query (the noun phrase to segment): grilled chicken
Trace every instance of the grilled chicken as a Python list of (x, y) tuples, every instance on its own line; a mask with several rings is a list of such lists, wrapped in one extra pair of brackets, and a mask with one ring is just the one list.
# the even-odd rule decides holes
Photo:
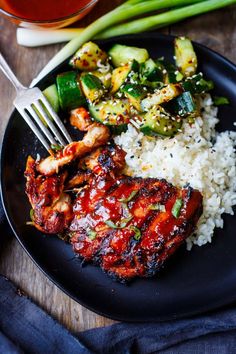
[(56, 156), (50, 156), (40, 162), (37, 167), (38, 172), (43, 175), (50, 176), (58, 172), (60, 168), (67, 164), (71, 163), (75, 159), (84, 156), (90, 152), (95, 148), (103, 145), (109, 140), (110, 136), (109, 128), (101, 124), (94, 123), (88, 127), (87, 132), (84, 137), (81, 141), (73, 142), (66, 146), (62, 151), (58, 152)]
[[(85, 260), (94, 262), (100, 265), (105, 272), (121, 281), (126, 281), (135, 277), (146, 277), (154, 275), (167, 259), (195, 229), (198, 219), (202, 212), (202, 196), (199, 192), (189, 187), (178, 189), (164, 180), (135, 178), (120, 175), (114, 178), (109, 175), (100, 175), (90, 181), (90, 184), (79, 192), (73, 210), (74, 217), (70, 226), (70, 231), (72, 235), (71, 241), (74, 251)], [(182, 204), (178, 216), (174, 211), (177, 205)]]
[(90, 155), (79, 161), (79, 167), (75, 176), (68, 176), (67, 171), (49, 176), (42, 175), (38, 173), (38, 163), (30, 156), (28, 157), (26, 167), (25, 176), (27, 180), (26, 185), (26, 193), (32, 206), (33, 216), (33, 223), (36, 228), (46, 233), (61, 233), (67, 230), (73, 217), (72, 208), (72, 202), (69, 194), (63, 191), (76, 187), (79, 187), (89, 181), (95, 174), (98, 175), (104, 173), (121, 170), (125, 164), (125, 153), (121, 148), (113, 144), (109, 144), (109, 145), (96, 149)]
[(78, 129), (78, 130), (83, 131), (88, 131), (89, 128), (93, 123), (91, 119), (88, 111), (83, 107), (79, 107), (71, 111), (70, 120), (70, 124)]
[(110, 144), (96, 149), (90, 154), (79, 161), (77, 173), (68, 181), (66, 188), (69, 189), (73, 188), (88, 182), (90, 178), (94, 175), (103, 174), (108, 172), (112, 174), (116, 172), (116, 173), (122, 170), (125, 166), (125, 153), (118, 145)]
[(34, 159), (30, 155), (27, 160), (25, 175), (27, 180), (26, 185), (26, 193), (31, 204), (33, 213), (32, 222), (37, 229), (46, 233), (60, 233), (67, 229), (73, 216), (72, 211), (71, 199), (69, 195), (63, 192), (65, 180), (67, 176), (67, 173), (60, 174), (47, 177), (41, 175), (37, 175), (36, 167), (37, 165)]
[[(166, 260), (184, 241), (194, 230), (202, 211), (202, 198), (201, 193), (188, 187), (181, 189), (177, 188), (165, 181), (152, 178), (134, 178), (122, 175), (122, 170), (125, 165), (125, 153), (121, 148), (113, 144), (109, 144), (92, 150), (90, 154), (85, 156), (79, 160), (75, 175), (70, 175), (71, 171), (55, 173), (49, 176), (39, 173), (39, 167), (33, 159), (29, 156), (25, 173), (27, 180), (26, 191), (33, 209), (33, 222), (38, 229), (46, 233), (62, 233), (70, 235), (70, 241), (76, 254), (86, 261), (98, 264), (107, 273), (120, 281), (126, 281), (136, 277), (148, 277), (154, 275), (162, 266)], [(66, 191), (74, 186), (78, 188), (72, 199)], [(45, 160), (40, 162), (41, 166)]]

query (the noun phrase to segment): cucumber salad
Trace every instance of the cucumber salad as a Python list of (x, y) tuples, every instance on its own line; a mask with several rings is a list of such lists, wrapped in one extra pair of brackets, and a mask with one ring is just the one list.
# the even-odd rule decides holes
[(74, 55), (70, 60), (71, 70), (57, 75), (56, 82), (44, 91), (46, 97), (56, 111), (62, 110), (68, 112), (79, 107), (85, 107), (90, 114), (91, 119), (109, 127), (114, 135), (118, 135), (127, 130), (128, 123), (132, 124), (144, 134), (150, 136), (172, 137), (181, 131), (182, 124), (185, 120), (191, 125), (200, 112), (198, 96), (214, 88), (212, 81), (205, 80), (202, 73), (197, 73), (197, 58), (191, 41), (185, 37), (179, 37), (174, 40), (174, 57), (175, 63), (171, 63), (162, 58), (151, 58), (146, 49), (117, 44), (113, 45), (107, 53), (96, 44), (90, 41), (84, 44)]

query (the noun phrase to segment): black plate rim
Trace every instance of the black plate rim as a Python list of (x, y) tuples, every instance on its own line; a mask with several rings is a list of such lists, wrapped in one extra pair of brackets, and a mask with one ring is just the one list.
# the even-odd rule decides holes
[[(122, 316), (115, 316), (100, 311), (93, 307), (88, 305), (72, 294), (60, 283), (55, 279), (57, 278), (50, 274), (44, 269), (44, 266), (39, 264), (30, 253), (23, 241), (16, 231), (16, 227), (14, 222), (9, 215), (8, 208), (5, 196), (6, 191), (3, 182), (4, 177), (3, 170), (3, 157), (5, 154), (7, 137), (10, 129), (10, 124), (15, 111), (14, 109), (10, 112), (10, 117), (7, 124), (1, 144), (1, 152), (0, 157), (1, 161), (0, 176), (0, 194), (2, 201), (4, 211), (8, 222), (18, 242), (33, 262), (48, 279), (73, 300), (89, 310), (97, 314), (117, 321), (134, 322), (136, 323), (153, 321), (160, 322), (194, 316), (200, 313), (210, 312), (219, 308), (233, 303), (236, 299), (236, 293), (229, 296), (217, 304), (213, 305), (207, 304), (206, 306), (202, 305), (201, 310), (181, 312), (181, 314), (164, 316), (146, 319), (134, 319), (125, 318)], [(115, 40), (124, 39), (130, 40), (139, 38), (140, 39), (144, 39), (151, 36), (157, 40), (173, 39), (177, 37), (173, 35), (167, 35), (156, 32), (150, 32), (152, 33), (145, 32), (145, 33), (133, 35), (127, 35), (119, 36), (103, 40), (95, 41), (100, 44), (112, 42)], [(202, 44), (192, 41), (195, 47), (200, 48), (212, 54), (222, 62), (233, 69), (236, 73), (236, 64), (217, 52)], [(48, 74), (52, 74), (55, 71), (68, 60), (65, 60)], [(38, 83), (40, 84), (44, 79), (44, 78)]]

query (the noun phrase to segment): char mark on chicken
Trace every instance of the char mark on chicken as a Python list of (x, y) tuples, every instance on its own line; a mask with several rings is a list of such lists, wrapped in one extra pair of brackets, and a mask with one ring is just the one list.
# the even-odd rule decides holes
[[(202, 198), (201, 193), (189, 187), (181, 189), (175, 187), (164, 180), (135, 178), (120, 175), (115, 178), (107, 175), (93, 178), (87, 188), (79, 192), (73, 209), (74, 217), (70, 226), (70, 231), (72, 235), (71, 242), (75, 252), (85, 260), (97, 263), (105, 272), (121, 281), (126, 281), (138, 276), (143, 277), (153, 276), (162, 266), (166, 260), (183, 242), (194, 230), (197, 222), (202, 212)], [(181, 200), (181, 207), (177, 214), (173, 211)]]

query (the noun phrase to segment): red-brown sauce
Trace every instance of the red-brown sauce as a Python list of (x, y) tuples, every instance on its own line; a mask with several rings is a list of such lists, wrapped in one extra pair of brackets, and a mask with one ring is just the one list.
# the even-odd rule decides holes
[(90, 0), (0, 0), (0, 8), (6, 11), (15, 16), (29, 20), (39, 21), (43, 21), (57, 19), (68, 16), (72, 14), (77, 12), (92, 1)]

